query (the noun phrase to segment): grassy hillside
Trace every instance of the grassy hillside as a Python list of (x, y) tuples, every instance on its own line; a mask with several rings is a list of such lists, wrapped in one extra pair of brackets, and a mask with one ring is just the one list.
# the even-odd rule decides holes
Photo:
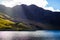
[(0, 30), (17, 30), (15, 31), (22, 30), (32, 30), (32, 28), (24, 23), (22, 22), (16, 23), (10, 20), (9, 21), (9, 17), (5, 17), (3, 13), (0, 12)]

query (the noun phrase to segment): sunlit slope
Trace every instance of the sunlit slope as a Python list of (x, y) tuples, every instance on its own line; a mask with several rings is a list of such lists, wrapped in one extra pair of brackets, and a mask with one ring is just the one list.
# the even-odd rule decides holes
[[(29, 26), (24, 23), (22, 22), (16, 22), (18, 23), (11, 21), (11, 20), (9, 16), (5, 16), (4, 14), (0, 12), (0, 30), (32, 30), (32, 29), (30, 26), (28, 27)], [(9, 19), (10, 19), (10, 20), (9, 21)]]

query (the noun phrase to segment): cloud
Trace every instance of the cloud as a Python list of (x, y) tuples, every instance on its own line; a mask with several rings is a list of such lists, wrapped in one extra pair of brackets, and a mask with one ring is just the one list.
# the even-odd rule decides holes
[(46, 0), (4, 0), (6, 1), (2, 1), (2, 3), (0, 3), (8, 7), (12, 7), (16, 5), (19, 5), (24, 4), (29, 5), (34, 4), (40, 7), (44, 7), (48, 4)]
[(24, 4), (29, 5), (34, 4), (45, 9), (53, 11), (60, 11), (59, 9), (55, 10), (54, 8), (50, 6), (51, 7), (46, 7), (48, 4), (47, 0), (3, 0), (1, 4), (2, 4), (8, 7), (12, 7), (16, 5), (19, 5)]
[(56, 11), (60, 12), (60, 10), (58, 9), (55, 10), (53, 7), (44, 7), (44, 9), (54, 11), (55, 12)]

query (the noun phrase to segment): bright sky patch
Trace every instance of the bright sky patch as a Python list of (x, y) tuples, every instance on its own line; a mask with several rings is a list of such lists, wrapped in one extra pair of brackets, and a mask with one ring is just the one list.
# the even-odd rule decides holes
[[(47, 9), (53, 11), (60, 11), (59, 9), (55, 9), (55, 8), (51, 6), (46, 6), (49, 5), (50, 5), (48, 0), (2, 0), (0, 1), (1, 3), (0, 4), (2, 4), (6, 6), (7, 7), (15, 7), (13, 6), (24, 4), (29, 5), (34, 4), (45, 9)], [(53, 5), (55, 5), (54, 2)], [(51, 0), (50, 2), (52, 2)]]

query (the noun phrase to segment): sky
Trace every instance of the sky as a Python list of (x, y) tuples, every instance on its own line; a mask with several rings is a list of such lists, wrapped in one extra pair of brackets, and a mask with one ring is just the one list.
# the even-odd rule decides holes
[(29, 5), (34, 4), (45, 9), (53, 11), (59, 11), (60, 13), (60, 7), (59, 3), (60, 5), (60, 0), (0, 0), (0, 4), (2, 4), (6, 6), (7, 7), (15, 7), (13, 6), (24, 4)]

